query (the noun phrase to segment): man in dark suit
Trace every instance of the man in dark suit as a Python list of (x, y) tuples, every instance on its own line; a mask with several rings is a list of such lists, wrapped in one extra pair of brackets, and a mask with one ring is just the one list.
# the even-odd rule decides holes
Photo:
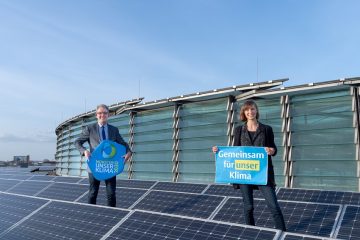
[[(101, 141), (106, 140), (110, 140), (116, 142), (125, 146), (127, 154), (124, 157), (126, 162), (131, 156), (131, 151), (127, 143), (123, 139), (120, 134), (118, 129), (114, 126), (108, 124), (109, 109), (106, 105), (102, 104), (96, 107), (96, 113), (97, 123), (91, 124), (85, 127), (82, 132), (80, 137), (75, 140), (75, 146), (80, 152), (84, 156), (85, 156), (88, 160), (95, 148), (99, 145)], [(105, 180), (107, 196), (107, 202), (108, 206), (115, 207), (116, 205), (116, 176), (115, 176), (107, 180)], [(100, 182), (95, 178), (88, 167), (89, 177), (89, 185), (88, 204), (96, 204), (96, 200), (98, 193)], [(82, 145), (87, 141), (91, 149), (87, 149)]]

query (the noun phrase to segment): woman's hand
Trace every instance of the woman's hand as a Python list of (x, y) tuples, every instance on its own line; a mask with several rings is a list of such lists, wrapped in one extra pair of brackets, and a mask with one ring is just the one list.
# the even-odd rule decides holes
[(212, 149), (213, 153), (217, 153), (218, 151), (218, 147), (217, 146), (213, 146)]
[(275, 149), (274, 148), (266, 147), (265, 148), (265, 149), (268, 155), (272, 156), (275, 152)]

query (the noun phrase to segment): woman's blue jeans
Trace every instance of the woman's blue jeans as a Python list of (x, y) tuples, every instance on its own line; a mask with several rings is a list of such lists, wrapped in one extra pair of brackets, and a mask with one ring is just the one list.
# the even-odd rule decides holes
[[(286, 231), (285, 223), (284, 220), (283, 215), (279, 206), (274, 188), (270, 186), (257, 185), (265, 199), (265, 201), (271, 213), (275, 223), (275, 228), (281, 230)], [(240, 189), (242, 193), (244, 208), (245, 221), (247, 225), (255, 225), (254, 215), (253, 214), (254, 210), (253, 191), (253, 186), (249, 185), (240, 184)]]

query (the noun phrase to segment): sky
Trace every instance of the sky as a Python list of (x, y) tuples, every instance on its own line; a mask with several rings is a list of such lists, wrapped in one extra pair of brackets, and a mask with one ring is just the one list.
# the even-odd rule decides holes
[(65, 0), (58, 1), (44, 0), (0, 0), (0, 107), (2, 115), (0, 119), (0, 161), (12, 160), (16, 155), (29, 155), (32, 160), (54, 159), (56, 148), (55, 128), (68, 119), (84, 112), (92, 110), (100, 103), (111, 104), (141, 97), (149, 101), (214, 89), (283, 78), (290, 78), (285, 87), (314, 82), (319, 82), (351, 77), (360, 77), (360, 1), (354, 0), (194, 0)]

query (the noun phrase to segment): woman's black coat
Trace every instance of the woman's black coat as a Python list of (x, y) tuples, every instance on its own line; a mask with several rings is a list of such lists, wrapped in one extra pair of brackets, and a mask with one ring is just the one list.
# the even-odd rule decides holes
[[(246, 126), (246, 122), (243, 126), (239, 126), (235, 128), (234, 142), (233, 146), (247, 146), (266, 147), (270, 147), (275, 149), (273, 156), (275, 156), (277, 152), (277, 148), (274, 141), (274, 136), (272, 128), (270, 126), (263, 124), (259, 122), (259, 125), (256, 131), (252, 141)], [(268, 156), (268, 181), (267, 185), (275, 188), (276, 185), (275, 182), (274, 170), (271, 156)], [(239, 184), (234, 184), (234, 188), (239, 188)]]

